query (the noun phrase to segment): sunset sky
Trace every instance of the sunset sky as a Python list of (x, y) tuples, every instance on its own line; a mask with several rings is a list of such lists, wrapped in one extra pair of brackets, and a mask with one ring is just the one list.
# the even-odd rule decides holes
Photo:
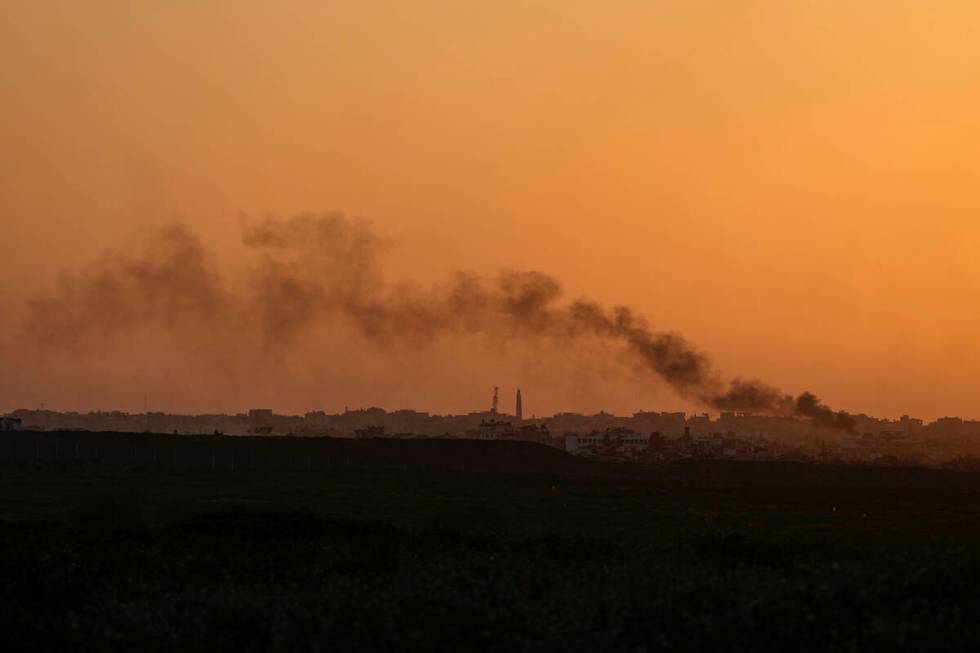
[(383, 271), (392, 282), (437, 283), (456, 269), (491, 275), (503, 268), (541, 270), (562, 280), (567, 297), (634, 306), (658, 329), (677, 331), (706, 352), (726, 375), (761, 379), (795, 394), (810, 389), (835, 408), (884, 416), (980, 416), (980, 8), (975, 1), (574, 0), (510, 2), (406, 1), (6, 0), (0, 24), (0, 231), (3, 239), (0, 410), (29, 407), (142, 410), (146, 395), (153, 410), (233, 412), (264, 404), (284, 412), (364, 406), (460, 412), (486, 408), (493, 384), (509, 395), (521, 385), (527, 413), (695, 409), (661, 385), (620, 370), (594, 352), (494, 350), (458, 338), (397, 356), (375, 351), (339, 326), (321, 329), (289, 357), (217, 369), (184, 344), (142, 333), (109, 350), (64, 352), (42, 347), (23, 329), (31, 299), (54, 289), (63, 271), (82, 269), (107, 250), (136, 251), (161, 225), (180, 220), (202, 236), (224, 270), (249, 265), (241, 244), (241, 226), (265, 217), (336, 211), (364, 218), (391, 243)]

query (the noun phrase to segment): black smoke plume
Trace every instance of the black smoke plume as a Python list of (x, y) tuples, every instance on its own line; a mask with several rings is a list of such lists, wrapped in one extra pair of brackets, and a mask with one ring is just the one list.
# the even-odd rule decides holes
[(77, 348), (105, 346), (115, 337), (146, 325), (178, 332), (241, 333), (268, 349), (290, 348), (329, 319), (350, 321), (369, 342), (381, 348), (424, 347), (451, 333), (548, 340), (553, 343), (573, 345), (578, 339), (595, 338), (624, 347), (637, 367), (663, 379), (677, 394), (715, 409), (809, 419), (819, 426), (852, 431), (855, 423), (848, 413), (831, 411), (809, 392), (794, 398), (758, 381), (724, 380), (707, 356), (677, 333), (654, 330), (645, 319), (626, 306), (608, 308), (589, 300), (563, 302), (560, 282), (544, 273), (533, 271), (503, 271), (493, 280), (458, 271), (444, 284), (427, 289), (386, 283), (381, 272), (381, 257), (388, 245), (363, 221), (328, 214), (299, 216), (288, 220), (267, 219), (245, 230), (243, 242), (254, 255), (254, 264), (236, 284), (223, 277), (201, 239), (183, 225), (168, 225), (140, 254), (107, 253), (84, 270), (64, 275), (56, 291), (34, 299), (27, 330), (44, 345)]

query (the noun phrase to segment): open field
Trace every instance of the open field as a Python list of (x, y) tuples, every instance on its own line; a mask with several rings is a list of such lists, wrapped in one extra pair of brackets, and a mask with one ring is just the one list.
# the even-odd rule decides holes
[[(21, 434), (8, 441), (0, 473), (0, 566), (4, 579), (0, 617), (5, 632), (44, 647), (262, 650), (403, 648), (425, 650), (503, 650), (553, 648), (576, 650), (727, 649), (877, 650), (970, 647), (980, 633), (980, 475), (936, 470), (707, 462), (648, 468), (602, 465), (526, 443), (458, 441), (311, 441), (268, 439), (187, 440), (180, 436), (120, 436), (116, 449), (103, 434)], [(99, 455), (72, 457), (75, 439), (103, 449)], [(186, 466), (159, 454), (171, 444), (184, 450)], [(234, 470), (214, 447), (240, 447)]]

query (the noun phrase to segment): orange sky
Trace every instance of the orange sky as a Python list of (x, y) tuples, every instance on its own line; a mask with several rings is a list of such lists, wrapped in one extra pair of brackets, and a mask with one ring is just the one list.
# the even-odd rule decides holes
[(524, 387), (528, 413), (687, 407), (668, 391), (589, 363), (574, 383), (566, 380), (577, 361), (544, 366), (527, 363), (533, 352), (472, 352), (465, 342), (449, 342), (392, 366), (328, 329), (305, 355), (320, 352), (316, 364), (294, 361), (271, 381), (216, 388), (203, 368), (186, 384), (181, 359), (137, 348), (67, 362), (24, 346), (17, 325), (27, 299), (52, 287), (61, 269), (81, 266), (107, 248), (127, 248), (161, 224), (179, 218), (195, 228), (233, 265), (240, 260), (239, 229), (243, 219), (334, 209), (365, 217), (396, 242), (385, 271), (391, 279), (439, 280), (455, 268), (490, 273), (502, 267), (541, 269), (563, 280), (568, 294), (635, 306), (659, 328), (681, 331), (728, 373), (761, 378), (790, 392), (813, 390), (834, 407), (886, 416), (980, 416), (975, 378), (980, 369), (980, 210), (980, 5), (970, 1), (745, 1), (381, 2), (148, 0), (74, 2), (7, 0), (0, 28), (0, 208), (5, 262), (0, 277), (5, 314), (0, 353), (17, 367), (0, 382), (0, 410), (28, 406), (141, 410), (146, 392), (158, 410), (239, 410), (258, 403), (289, 411), (363, 405), (460, 411), (483, 407), (492, 384)]

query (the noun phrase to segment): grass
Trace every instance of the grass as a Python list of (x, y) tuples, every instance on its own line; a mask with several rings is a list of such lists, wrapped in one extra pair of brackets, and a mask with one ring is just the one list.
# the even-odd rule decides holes
[(651, 469), (623, 466), (512, 473), (431, 468), (417, 462), (405, 465), (308, 471), (207, 471), (61, 465), (6, 465), (0, 477), (0, 625), (7, 636), (41, 649), (258, 650), (759, 650), (906, 650), (971, 648), (980, 633), (980, 535), (977, 518), (980, 476), (955, 472), (763, 463), (694, 463)]

